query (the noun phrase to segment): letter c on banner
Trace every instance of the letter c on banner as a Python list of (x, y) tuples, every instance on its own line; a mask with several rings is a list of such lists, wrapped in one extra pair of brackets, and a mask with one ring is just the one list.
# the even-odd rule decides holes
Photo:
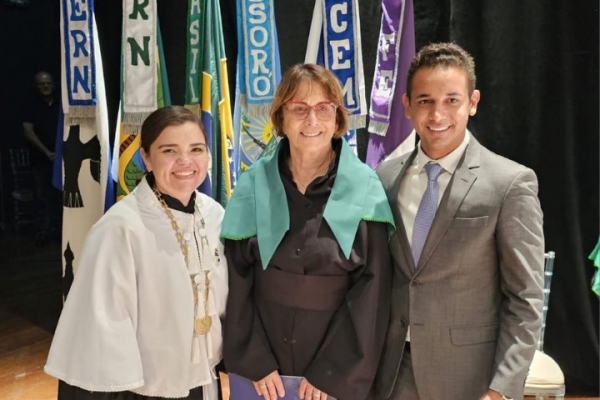
[(340, 33), (345, 31), (348, 26), (348, 22), (344, 21), (340, 24), (338, 17), (338, 13), (339, 14), (347, 15), (348, 13), (347, 3), (342, 3), (344, 4), (339, 4), (332, 6), (331, 11), (330, 19), (332, 28), (335, 33)]

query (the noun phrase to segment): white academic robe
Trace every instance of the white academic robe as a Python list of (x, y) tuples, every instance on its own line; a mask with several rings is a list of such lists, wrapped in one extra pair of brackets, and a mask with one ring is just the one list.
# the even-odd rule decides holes
[[(203, 386), (205, 400), (216, 400), (216, 375), (214, 369), (222, 357), (222, 330), (220, 318), (224, 317), (228, 287), (226, 262), (219, 236), (224, 210), (216, 201), (201, 193), (196, 193), (196, 211), (192, 214), (171, 210), (188, 245), (190, 270), (209, 269), (210, 283), (208, 313), (212, 318), (212, 327), (207, 335), (194, 334), (195, 307), (189, 272), (170, 221), (148, 183), (143, 179), (135, 190), (110, 209), (91, 229), (85, 241), (78, 270), (59, 321), (44, 372), (75, 386), (91, 391), (105, 392), (130, 391), (143, 395), (170, 398), (187, 397), (190, 388)], [(208, 243), (205, 247), (202, 267), (197, 246), (201, 243), (202, 215), (205, 221)], [(195, 317), (204, 316), (204, 282), (198, 285), (199, 306)]]

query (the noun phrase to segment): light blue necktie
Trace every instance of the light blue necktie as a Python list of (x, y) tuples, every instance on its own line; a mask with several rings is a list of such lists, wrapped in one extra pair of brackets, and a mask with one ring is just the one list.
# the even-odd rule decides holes
[(437, 210), (439, 186), (437, 180), (443, 169), (439, 164), (427, 163), (424, 167), (428, 176), (428, 182), (427, 187), (420, 202), (415, 219), (412, 237), (412, 252), (415, 268), (417, 267), (422, 251)]

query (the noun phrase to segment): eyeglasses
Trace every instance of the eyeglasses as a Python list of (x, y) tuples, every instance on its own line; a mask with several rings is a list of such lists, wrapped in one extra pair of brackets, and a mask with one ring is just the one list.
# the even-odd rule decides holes
[(331, 119), (335, 116), (337, 107), (334, 103), (326, 102), (320, 102), (313, 106), (311, 106), (304, 102), (298, 101), (290, 101), (286, 103), (285, 102), (285, 106), (295, 118), (300, 119), (306, 119), (310, 112), (312, 108), (315, 112), (315, 114), (318, 119), (322, 121), (326, 121)]

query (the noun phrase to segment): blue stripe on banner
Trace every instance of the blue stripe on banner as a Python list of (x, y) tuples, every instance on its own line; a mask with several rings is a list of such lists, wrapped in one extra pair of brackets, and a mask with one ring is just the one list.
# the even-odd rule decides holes
[(316, 62), (318, 65), (325, 66), (324, 47), (322, 44), (323, 40), (323, 37), (321, 37), (321, 42), (319, 45), (317, 56), (317, 60)]
[(117, 184), (113, 180), (109, 171), (112, 164), (112, 155), (113, 153), (110, 147), (110, 140), (108, 140), (108, 151), (106, 152), (108, 156), (107, 168), (106, 179), (106, 186), (104, 204), (104, 212), (108, 211), (111, 206), (115, 204), (116, 200), (116, 191), (115, 184)]
[(62, 103), (61, 101), (59, 104), (59, 116), (58, 123), (56, 131), (55, 146), (55, 156), (53, 166), (52, 185), (58, 190), (63, 191), (62, 161), (63, 155), (64, 131), (64, 113)]
[[(95, 51), (93, 37), (93, 20), (94, 0), (76, 3), (71, 0), (63, 0), (63, 39), (65, 47), (65, 57), (68, 99), (69, 105), (78, 106), (91, 106), (96, 104), (96, 81)], [(87, 32), (81, 29), (85, 28)]]
[(360, 111), (359, 85), (356, 80), (355, 49), (354, 36), (355, 32), (354, 17), (354, 8), (351, 0), (325, 0), (324, 5), (324, 19), (326, 27), (324, 30), (324, 49), (327, 68), (331, 70), (339, 79), (343, 88), (345, 105), (352, 115)]
[(272, 101), (277, 83), (274, 65), (276, 49), (274, 34), (273, 17), (271, 0), (258, 2), (249, 0), (242, 0), (242, 18), (245, 71), (245, 87), (248, 104), (268, 104)]
[[(237, 0), (238, 46), (236, 90), (235, 95), (233, 120), (234, 126), (234, 148), (235, 164), (239, 175), (243, 171), (250, 167), (260, 156), (272, 138), (272, 127), (268, 113), (249, 113), (245, 82), (246, 78), (244, 72), (250, 69), (244, 62), (245, 60), (243, 42), (244, 33), (242, 29), (242, 4), (245, 0)], [(281, 71), (276, 22), (272, 20), (273, 43), (272, 47), (274, 55), (273, 63), (273, 70), (274, 88), (278, 84), (281, 78)]]

